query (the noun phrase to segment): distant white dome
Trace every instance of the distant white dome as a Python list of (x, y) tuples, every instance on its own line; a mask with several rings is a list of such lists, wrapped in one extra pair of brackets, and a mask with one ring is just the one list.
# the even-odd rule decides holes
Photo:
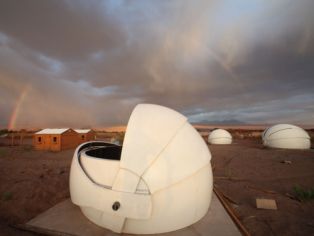
[(294, 149), (309, 149), (311, 146), (310, 137), (307, 132), (303, 129), (299, 127), (293, 125), (287, 124), (279, 124), (268, 128), (263, 132), (262, 137), (263, 142), (264, 146), (275, 148)]
[(187, 227), (201, 219), (207, 212), (211, 201), (213, 181), (210, 159), (211, 155), (207, 146), (197, 131), (188, 123), (187, 118), (171, 109), (157, 105), (145, 104), (139, 104), (133, 111), (129, 120), (124, 140), (123, 147), (112, 144), (94, 141), (83, 144), (76, 149), (72, 162), (70, 174), (70, 192), (72, 202), (80, 207), (84, 215), (97, 225), (110, 229), (115, 232), (142, 234), (153, 234), (167, 232)]
[(223, 129), (216, 129), (209, 134), (208, 141), (211, 144), (231, 144), (232, 142), (232, 138), (231, 134), (227, 131)]

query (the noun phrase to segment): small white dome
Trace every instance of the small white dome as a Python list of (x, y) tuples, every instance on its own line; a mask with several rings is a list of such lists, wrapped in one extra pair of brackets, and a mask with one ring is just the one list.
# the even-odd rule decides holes
[(306, 131), (300, 127), (288, 124), (279, 124), (268, 128), (263, 132), (262, 137), (263, 142), (264, 146), (275, 148), (292, 149), (309, 149), (311, 146), (310, 137)]
[(167, 232), (187, 227), (201, 219), (207, 212), (211, 201), (213, 180), (210, 161), (211, 155), (206, 144), (196, 130), (187, 122), (187, 118), (169, 108), (147, 104), (139, 104), (133, 111), (129, 120), (124, 140), (123, 147), (112, 144), (108, 144), (100, 142), (91, 142), (83, 144), (76, 149), (72, 162), (70, 176), (70, 192), (72, 202), (80, 207), (84, 215), (97, 225), (110, 229), (115, 232), (142, 234), (153, 234)]
[(210, 133), (208, 138), (208, 142), (211, 144), (231, 144), (232, 142), (232, 138), (231, 134), (227, 131), (223, 129), (216, 129), (211, 132)]

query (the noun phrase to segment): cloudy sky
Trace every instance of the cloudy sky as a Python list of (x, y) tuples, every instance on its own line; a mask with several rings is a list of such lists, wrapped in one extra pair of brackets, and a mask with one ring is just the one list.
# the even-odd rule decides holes
[(238, 0), (196, 1), (182, 0), (160, 1), (124, 1), (120, 0), (102, 1), (84, 1), (0, 0), (0, 127), (20, 128), (25, 127), (98, 127), (111, 125), (126, 124), (133, 107), (139, 103), (152, 103), (168, 106), (186, 115), (191, 122), (210, 123), (246, 123), (250, 124), (283, 122), (314, 125), (314, 0), (279, 0), (275, 1), (255, 0)]

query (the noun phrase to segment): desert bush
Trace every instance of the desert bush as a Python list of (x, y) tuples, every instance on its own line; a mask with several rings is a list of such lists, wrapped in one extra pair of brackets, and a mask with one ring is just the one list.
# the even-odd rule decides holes
[(7, 152), (5, 149), (0, 147), (0, 157), (6, 156)]
[(2, 198), (3, 201), (8, 201), (12, 199), (13, 195), (13, 193), (8, 191), (4, 192), (3, 191)]
[(313, 200), (314, 198), (314, 188), (308, 189), (304, 189), (299, 186), (294, 186), (293, 189), (295, 196), (296, 194), (296, 198), (297, 198), (301, 201), (309, 200)]
[(32, 145), (23, 145), (23, 150), (26, 151), (31, 151), (33, 149)]

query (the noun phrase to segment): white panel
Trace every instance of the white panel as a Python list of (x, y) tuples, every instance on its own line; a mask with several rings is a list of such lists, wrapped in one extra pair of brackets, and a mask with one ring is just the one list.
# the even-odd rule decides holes
[(125, 192), (134, 193), (136, 188), (140, 181), (140, 177), (137, 175), (125, 169), (120, 169), (113, 185), (112, 189), (116, 191), (121, 191)]
[[(126, 219), (123, 231), (124, 233), (145, 234), (163, 233), (183, 228), (188, 226), (198, 221), (206, 214), (208, 210), (212, 192), (212, 177), (209, 164), (190, 177), (166, 189), (164, 189), (153, 194), (153, 200), (154, 210), (151, 218), (146, 220), (138, 220)], [(200, 189), (203, 192), (199, 192)]]
[(289, 138), (285, 139), (277, 139), (269, 140), (267, 144), (267, 146), (275, 148), (292, 149), (309, 149), (311, 146), (310, 140), (309, 139), (299, 138)]
[[(72, 163), (70, 175), (70, 187), (71, 199), (73, 203), (82, 207), (89, 207), (106, 212), (110, 214), (124, 217), (128, 217), (138, 219), (144, 219), (150, 217), (152, 208), (151, 197), (150, 195), (146, 195), (120, 192), (109, 189), (99, 186), (94, 183), (87, 177), (78, 163), (78, 158), (74, 157)], [(113, 211), (112, 206), (117, 200), (121, 205), (120, 209), (117, 211)]]
[(187, 119), (176, 111), (158, 105), (140, 104), (134, 109), (129, 120), (124, 140), (121, 158), (121, 167), (132, 171), (140, 176), (171, 140), (180, 128), (185, 123)]
[(142, 177), (148, 185), (151, 192), (152, 193), (169, 186), (196, 173), (199, 169), (205, 166), (209, 163), (211, 156), (207, 146), (197, 131), (187, 122), (180, 130), (175, 137), (166, 147), (163, 151), (153, 163), (150, 168), (146, 171)]
[(85, 171), (92, 180), (96, 183), (102, 185), (109, 186), (111, 187), (118, 173), (119, 168), (120, 166), (120, 162), (115, 160), (110, 160), (92, 157), (85, 154), (86, 153), (82, 151), (80, 159), (81, 164)]
[(196, 187), (195, 194), (197, 198), (196, 203), (197, 201), (196, 208), (195, 219), (200, 219), (206, 214), (207, 214), (208, 209), (211, 202), (212, 197), (213, 181), (213, 175), (211, 166), (209, 163), (209, 165), (202, 169), (199, 174), (199, 179), (203, 179), (201, 183), (197, 182)]
[(209, 141), (209, 143), (214, 144), (230, 144), (232, 143), (232, 139), (228, 138), (211, 138)]

